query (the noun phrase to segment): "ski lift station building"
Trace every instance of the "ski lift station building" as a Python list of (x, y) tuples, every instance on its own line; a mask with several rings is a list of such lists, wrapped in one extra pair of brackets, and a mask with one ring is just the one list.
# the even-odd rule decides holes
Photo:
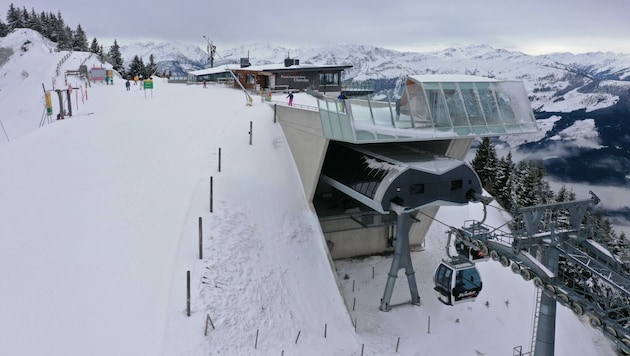
[(342, 100), (336, 99), (338, 93), (318, 94), (318, 108), (291, 107), (275, 104), (275, 118), (281, 125), (300, 175), (306, 197), (318, 216), (333, 259), (373, 254), (393, 251), (393, 242), (396, 237), (396, 214), (391, 211), (392, 203), (414, 212), (408, 229), (410, 245), (421, 245), (432, 221), (440, 205), (467, 204), (483, 191), (478, 176), (464, 159), (474, 140), (483, 137), (534, 133), (538, 130), (523, 82), (464, 75), (418, 75), (407, 77), (403, 89), (398, 93), (371, 95)]
[(303, 91), (308, 88), (312, 88), (320, 92), (339, 92), (341, 88), (341, 75), (343, 70), (353, 67), (349, 65), (324, 65), (300, 64), (298, 59), (286, 58), (283, 64), (274, 64), (251, 66), (247, 58), (241, 58), (241, 65), (233, 64), (225, 65), (188, 72), (188, 83), (196, 84), (204, 81), (211, 82), (234, 82), (234, 76), (229, 72), (232, 71), (240, 83), (233, 83), (236, 88), (240, 87), (257, 92), (261, 89), (269, 89), (275, 91)]

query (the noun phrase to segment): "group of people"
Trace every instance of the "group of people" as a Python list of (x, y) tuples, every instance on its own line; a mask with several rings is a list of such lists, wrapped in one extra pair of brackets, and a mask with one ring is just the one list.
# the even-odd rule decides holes
[[(140, 82), (141, 89), (143, 89), (144, 85), (144, 78), (141, 76), (135, 75), (133, 78), (134, 85), (138, 85), (138, 82)], [(125, 83), (126, 90), (129, 91), (130, 91), (131, 83), (130, 79), (127, 79)], [(150, 76), (147, 80), (149, 81), (153, 79)]]

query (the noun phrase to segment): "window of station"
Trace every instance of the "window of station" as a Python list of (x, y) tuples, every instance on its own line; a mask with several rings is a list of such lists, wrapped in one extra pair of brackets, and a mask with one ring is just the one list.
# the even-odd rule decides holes
[(463, 182), (460, 178), (460, 180), (455, 180), (451, 181), (451, 191), (461, 190), (463, 187)]
[(254, 74), (247, 74), (246, 79), (246, 83), (249, 84), (256, 84), (256, 75)]
[(320, 84), (325, 85), (339, 85), (339, 74), (337, 73), (320, 73), (319, 76), (319, 80)]
[(424, 194), (425, 188), (424, 184), (411, 184), (410, 187), (410, 193), (413, 194)]

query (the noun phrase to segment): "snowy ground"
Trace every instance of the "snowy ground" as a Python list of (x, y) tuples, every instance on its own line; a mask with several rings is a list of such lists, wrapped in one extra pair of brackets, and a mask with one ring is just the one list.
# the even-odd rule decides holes
[[(128, 92), (119, 77), (113, 86), (97, 83), (88, 89), (88, 100), (79, 100), (73, 117), (38, 127), (43, 108), (42, 82), (63, 83), (63, 77), (54, 77), (55, 65), (64, 54), (32, 49), (0, 68), (5, 75), (0, 78), (0, 105), (11, 114), (1, 119), (10, 140), (0, 142), (0, 264), (3, 286), (0, 296), (0, 354), (5, 355), (362, 355), (511, 355), (515, 345), (529, 351), (534, 287), (492, 261), (478, 264), (485, 285), (477, 302), (451, 307), (444, 306), (433, 296), (431, 279), (434, 268), (444, 255), (445, 225), (434, 223), (424, 247), (412, 253), (422, 304), (411, 306), (406, 279), (401, 271), (392, 299), (393, 310), (387, 313), (378, 310), (391, 260), (389, 256), (336, 261), (333, 270), (326, 256), (326, 246), (316, 217), (308, 208), (281, 127), (273, 122), (273, 109), (255, 99), (253, 107), (246, 106), (244, 93), (233, 89), (169, 84), (157, 78), (151, 92), (132, 86)], [(615, 355), (610, 342), (567, 309), (559, 307), (555, 355)], [(459, 227), (465, 219), (481, 218), (480, 206), (442, 208), (436, 219)], [(186, 272), (191, 271), (191, 317), (187, 316)], [(63, 65), (74, 69), (87, 55), (74, 53)], [(488, 223), (501, 225), (505, 216), (492, 208)], [(199, 259), (199, 217), (202, 221), (203, 258)], [(299, 93), (295, 104), (305, 104), (311, 99)], [(249, 134), (250, 121), (253, 126), (252, 145)], [(210, 178), (213, 193), (210, 213)], [(221, 148), (221, 171), (217, 170)], [(16, 73), (20, 68), (30, 75)], [(8, 87), (19, 94), (8, 94)]]

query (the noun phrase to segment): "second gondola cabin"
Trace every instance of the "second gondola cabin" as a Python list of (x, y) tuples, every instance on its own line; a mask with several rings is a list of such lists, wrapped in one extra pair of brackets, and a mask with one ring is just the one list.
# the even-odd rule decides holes
[(482, 283), (480, 275), (477, 270), (474, 263), (464, 258), (459, 259), (443, 260), (437, 268), (434, 274), (434, 289), (440, 301), (447, 305), (454, 305), (466, 302), (472, 302), (479, 294), (482, 288)]

